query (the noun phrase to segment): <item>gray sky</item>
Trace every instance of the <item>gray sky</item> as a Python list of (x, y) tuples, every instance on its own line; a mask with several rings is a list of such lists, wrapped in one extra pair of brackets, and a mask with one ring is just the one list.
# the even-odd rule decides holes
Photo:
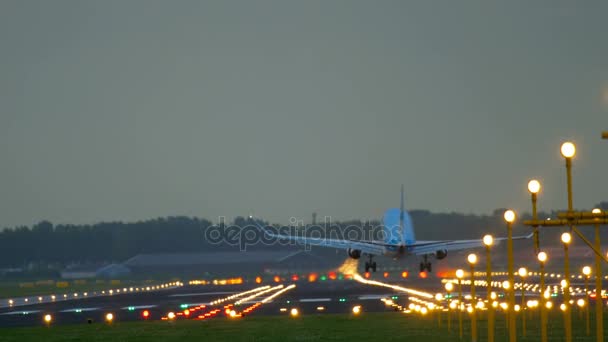
[(544, 185), (539, 207), (555, 209), (565, 207), (565, 174), (558, 147), (565, 138), (576, 141), (579, 151), (575, 161), (575, 206), (588, 207), (607, 198), (608, 141), (600, 140), (600, 131), (608, 129), (608, 2), (530, 1), (442, 1), (45, 1), (1, 0), (0, 7), (0, 226), (34, 223), (44, 218), (57, 223), (90, 223), (102, 220), (136, 220), (168, 215), (227, 216), (253, 214), (284, 223), (293, 215), (308, 220), (313, 211), (338, 218), (378, 218), (387, 207), (398, 205), (400, 183), (405, 183), (408, 208), (488, 214), (497, 207), (528, 209), (527, 179), (538, 176)]

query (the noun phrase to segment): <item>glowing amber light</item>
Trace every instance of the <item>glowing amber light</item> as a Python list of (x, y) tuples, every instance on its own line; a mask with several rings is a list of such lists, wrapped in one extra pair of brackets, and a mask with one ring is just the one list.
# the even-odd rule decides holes
[(575, 145), (571, 142), (565, 142), (561, 145), (561, 149), (560, 150), (563, 157), (568, 158), (572, 158), (575, 154), (576, 150)]
[(538, 180), (532, 179), (534, 180), (530, 180), (528, 184), (528, 191), (533, 194), (537, 194), (540, 191), (541, 187), (540, 183)]
[(489, 247), (493, 245), (493, 236), (488, 234), (483, 237), (483, 241), (484, 245), (488, 246)]
[(456, 277), (460, 279), (464, 277), (464, 271), (462, 269), (458, 269), (457, 271), (456, 269)]
[(588, 266), (584, 266), (582, 270), (582, 271), (585, 276), (589, 276), (591, 273), (591, 268)]
[(512, 210), (506, 210), (504, 214), (504, 218), (506, 222), (510, 223), (514, 222), (516, 216), (514, 211)]

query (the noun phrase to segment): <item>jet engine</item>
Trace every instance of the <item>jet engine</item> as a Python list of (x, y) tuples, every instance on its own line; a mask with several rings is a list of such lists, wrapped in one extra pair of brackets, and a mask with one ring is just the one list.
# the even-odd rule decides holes
[(448, 255), (447, 250), (438, 250), (437, 252), (436, 250), (436, 255), (435, 255), (437, 260), (445, 259), (444, 258)]
[(361, 256), (361, 250), (358, 250), (349, 248), (347, 251), (347, 252), (349, 256), (350, 257), (354, 259), (359, 259)]

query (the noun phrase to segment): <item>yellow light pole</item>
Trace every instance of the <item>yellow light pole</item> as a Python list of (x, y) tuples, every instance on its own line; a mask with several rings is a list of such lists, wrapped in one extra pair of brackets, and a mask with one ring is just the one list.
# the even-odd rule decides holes
[(501, 303), (501, 307), (502, 307), (505, 313), (505, 326), (508, 332), (509, 330), (510, 332), (510, 326), (509, 328), (510, 322), (510, 318), (511, 314), (508, 301), (508, 294), (510, 290), (511, 286), (509, 281), (508, 280), (504, 280), (501, 284), (504, 291), (507, 292), (507, 302), (505, 302)]
[(566, 232), (561, 235), (561, 240), (564, 246), (564, 275), (565, 285), (563, 289), (564, 303), (564, 318), (565, 338), (566, 342), (572, 342), (571, 321), (570, 298), (570, 281), (569, 258), (569, 253), (568, 248), (571, 241), (571, 233)]
[(477, 342), (477, 322), (476, 318), (477, 302), (475, 292), (475, 265), (477, 262), (477, 258), (476, 254), (472, 253), (468, 255), (467, 260), (470, 266), (471, 276), (471, 294), (472, 300), (471, 309), (472, 307), (471, 316), (471, 330), (472, 342)]
[(440, 292), (435, 295), (435, 299), (438, 303), (436, 310), (437, 312), (438, 327), (441, 327), (441, 301), (443, 300), (443, 296)]
[[(585, 300), (586, 322), (586, 331), (587, 335), (590, 335), (590, 325), (589, 308), (588, 310), (589, 302), (589, 294), (588, 285), (591, 272), (591, 267), (587, 266), (583, 266), (582, 272), (585, 278)], [(601, 300), (601, 297), (596, 299)]]
[(485, 246), (486, 250), (486, 274), (487, 290), (488, 312), (488, 342), (494, 342), (494, 308), (492, 305), (493, 300), (491, 295), (492, 293), (492, 278), (491, 255), (491, 247), (493, 244), (493, 235), (485, 235), (483, 238), (483, 242)]
[(548, 258), (547, 254), (542, 251), (538, 253), (537, 257), (539, 261), (540, 267), (540, 293), (541, 303), (540, 307), (541, 327), (541, 342), (547, 342), (547, 312), (545, 292), (545, 271), (544, 267), (546, 262)]
[[(602, 288), (602, 275), (601, 260), (600, 256), (596, 254), (595, 259), (596, 300), (596, 341), (601, 342), (603, 341), (603, 299), (601, 298)], [(600, 228), (599, 224), (594, 224), (595, 234), (595, 240), (594, 242), (596, 250), (599, 251), (601, 247), (600, 240)], [(597, 208), (592, 210), (592, 214), (600, 214), (603, 212)]]
[(462, 297), (462, 279), (464, 275), (464, 271), (462, 269), (458, 269), (456, 272), (456, 276), (458, 279), (458, 289), (459, 293), (458, 298), (458, 310), (459, 332), (459, 336), (461, 340), (463, 335), (462, 316), (462, 304), (463, 306)]
[[(532, 216), (535, 221), (538, 219), (537, 214), (537, 196), (541, 188), (540, 182), (534, 179), (529, 181), (528, 186), (528, 190), (531, 194), (532, 208)], [(540, 250), (539, 241), (539, 234), (538, 225), (534, 225), (534, 243), (535, 251), (537, 254)]]
[(561, 153), (564, 158), (566, 162), (567, 180), (568, 205), (568, 211), (571, 212), (573, 211), (572, 178), (572, 171), (571, 173), (572, 165), (572, 159), (575, 155), (576, 149), (574, 144), (570, 142), (566, 142), (561, 145)]
[(521, 307), (522, 327), (522, 331), (523, 337), (526, 337), (526, 320), (525, 309), (526, 305), (525, 298), (525, 289), (524, 285), (525, 277), (526, 277), (528, 273), (526, 267), (522, 267), (518, 269), (518, 274), (521, 278)]
[(451, 331), (451, 293), (453, 290), (453, 284), (450, 282), (449, 282), (445, 284), (445, 289), (447, 293), (448, 303), (448, 322), (447, 320), (448, 327), (448, 331)]
[(513, 249), (512, 230), (512, 226), (516, 216), (514, 210), (507, 210), (504, 214), (504, 218), (507, 224), (508, 236), (507, 244), (508, 254), (508, 278), (510, 286), (508, 294), (509, 296), (509, 305), (508, 309), (509, 315), (509, 342), (516, 342), (516, 325), (514, 308), (515, 304), (514, 289), (514, 270)]

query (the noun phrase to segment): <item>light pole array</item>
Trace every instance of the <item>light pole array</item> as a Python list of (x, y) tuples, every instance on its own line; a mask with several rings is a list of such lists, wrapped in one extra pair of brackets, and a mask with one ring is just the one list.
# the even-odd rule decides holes
[(483, 238), (483, 242), (485, 246), (486, 252), (486, 274), (487, 290), (488, 312), (488, 342), (494, 342), (494, 308), (492, 304), (493, 299), (492, 296), (492, 278), (491, 255), (491, 248), (493, 244), (493, 235), (485, 235)]
[[(523, 224), (534, 227), (536, 231), (538, 227), (551, 227), (568, 226), (570, 229), (570, 233), (574, 232), (596, 255), (595, 261), (596, 283), (596, 293), (601, 297), (601, 259), (608, 263), (608, 257), (601, 252), (600, 247), (599, 224), (608, 224), (608, 212), (603, 212), (599, 210), (595, 210), (592, 212), (577, 212), (573, 210), (572, 179), (572, 160), (576, 153), (576, 146), (571, 142), (566, 142), (561, 145), (560, 152), (565, 159), (567, 180), (567, 192), (568, 208), (567, 212), (561, 212), (557, 214), (557, 219), (540, 220), (535, 217), (531, 220), (525, 220)], [(565, 303), (562, 307), (564, 312), (565, 340), (568, 342), (572, 341), (572, 333), (571, 316), (569, 282), (564, 292), (564, 297)], [(601, 300), (596, 300), (596, 336), (598, 342), (603, 341), (603, 305)], [(596, 226), (596, 230), (595, 243), (591, 243), (581, 232), (577, 227), (580, 225), (592, 225)], [(568, 243), (564, 243), (565, 256), (564, 263), (564, 268), (569, 269), (568, 250), (568, 246), (572, 237), (568, 234)], [(535, 216), (536, 199), (533, 195), (533, 216)], [(532, 194), (533, 186), (531, 190), (529, 185), (529, 190)], [(566, 276), (569, 281), (569, 271)], [(603, 138), (608, 139), (604, 134)]]
[(471, 278), (471, 293), (472, 301), (471, 305), (472, 309), (471, 316), (471, 330), (472, 342), (477, 342), (477, 329), (476, 310), (476, 306), (477, 302), (475, 292), (475, 265), (477, 262), (477, 255), (472, 253), (468, 255), (467, 259), (470, 266)]
[(516, 342), (516, 324), (514, 306), (515, 306), (514, 287), (514, 270), (513, 251), (512, 228), (513, 223), (515, 220), (515, 212), (512, 210), (507, 210), (504, 214), (504, 218), (507, 224), (508, 238), (507, 237), (508, 260), (508, 280), (510, 285), (508, 294), (509, 302), (508, 310), (509, 314), (509, 342)]

